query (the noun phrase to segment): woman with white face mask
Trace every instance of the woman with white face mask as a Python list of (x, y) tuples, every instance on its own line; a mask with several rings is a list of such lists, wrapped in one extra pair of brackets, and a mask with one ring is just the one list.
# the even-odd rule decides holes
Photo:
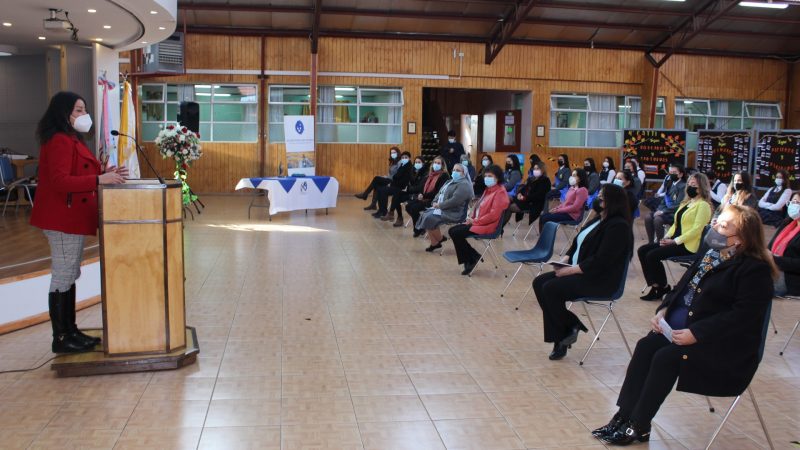
[(377, 210), (378, 202), (377, 192), (379, 188), (389, 186), (401, 166), (401, 160), (400, 156), (401, 152), (399, 148), (394, 146), (389, 149), (388, 170), (388, 176), (383, 176), (379, 175), (374, 177), (364, 192), (353, 195), (357, 198), (365, 201), (372, 192), (372, 196), (371, 203), (363, 209), (366, 211), (372, 211)]
[(786, 217), (786, 207), (792, 196), (792, 192), (790, 186), (790, 178), (787, 172), (783, 170), (779, 170), (775, 175), (774, 186), (769, 189), (758, 202), (758, 211), (764, 225), (776, 226), (783, 222)]
[(85, 101), (77, 94), (70, 92), (59, 92), (52, 99), (37, 128), (37, 136), (41, 144), (38, 185), (35, 202), (31, 216), (31, 225), (42, 229), (51, 246), (51, 281), (49, 291), (49, 311), (53, 333), (52, 352), (57, 353), (75, 353), (92, 350), (101, 340), (84, 334), (77, 328), (75, 321), (76, 280), (80, 275), (80, 267), (85, 236), (96, 234), (98, 226), (98, 210), (97, 193), (98, 185), (123, 183), (128, 170), (124, 168), (108, 167), (104, 171), (100, 163), (86, 146), (82, 135), (91, 129), (92, 121), (86, 110)]
[(788, 218), (778, 228), (768, 247), (780, 271), (779, 277), (775, 284), (775, 294), (780, 296), (789, 295), (796, 296), (800, 295), (800, 192), (794, 193), (787, 207)]

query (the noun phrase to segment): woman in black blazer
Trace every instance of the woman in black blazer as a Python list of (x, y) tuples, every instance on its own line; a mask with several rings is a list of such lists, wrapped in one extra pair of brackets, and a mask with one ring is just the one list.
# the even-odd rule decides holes
[(610, 295), (617, 290), (624, 273), (625, 264), (630, 260), (633, 250), (632, 220), (627, 195), (621, 187), (606, 183), (592, 206), (599, 215), (584, 226), (573, 242), (562, 262), (572, 265), (567, 267), (556, 267), (555, 271), (540, 275), (533, 282), (533, 289), (543, 312), (545, 342), (555, 343), (549, 359), (558, 360), (565, 356), (570, 345), (576, 342), (578, 333), (587, 329), (574, 313), (566, 309), (566, 302), (582, 297)]
[(377, 188), (377, 198), (378, 208), (377, 212), (372, 215), (375, 218), (380, 219), (393, 220), (393, 212), (387, 211), (388, 201), (388, 197), (395, 195), (407, 188), (411, 180), (413, 168), (411, 161), (411, 154), (406, 150), (401, 153), (400, 165), (397, 171), (392, 178), (389, 185)]
[(780, 225), (768, 246), (774, 260), (780, 271), (779, 277), (775, 284), (775, 294), (781, 296), (790, 295), (795, 296), (800, 295), (800, 191), (793, 194), (787, 206), (788, 219)]
[[(649, 440), (651, 421), (676, 382), (678, 391), (714, 396), (738, 396), (746, 389), (757, 369), (767, 311), (773, 295), (773, 278), (778, 272), (765, 245), (760, 217), (753, 208), (730, 204), (719, 217), (716, 224), (705, 238), (710, 250), (690, 267), (672, 292), (667, 295), (651, 321), (652, 331), (638, 342), (628, 368), (617, 402), (619, 410), (607, 425), (592, 431), (595, 436), (612, 445), (627, 445), (636, 441), (643, 442)], [(662, 318), (671, 327), (672, 343), (668, 339), (669, 332), (660, 325)]]

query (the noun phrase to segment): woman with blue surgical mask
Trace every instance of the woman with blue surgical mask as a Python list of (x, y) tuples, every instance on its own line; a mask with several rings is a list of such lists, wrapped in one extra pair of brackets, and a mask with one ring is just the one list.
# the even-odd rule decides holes
[(414, 160), (412, 167), (410, 180), (406, 189), (400, 191), (393, 195), (388, 215), (390, 219), (382, 218), (382, 220), (391, 220), (391, 214), (396, 212), (396, 219), (392, 226), (401, 228), (404, 224), (404, 220), (402, 210), (402, 203), (406, 202), (413, 198), (416, 198), (422, 191), (427, 178), (427, 167), (422, 158), (418, 155)]
[(377, 192), (378, 188), (388, 186), (401, 166), (400, 151), (398, 147), (394, 146), (389, 149), (388, 168), (388, 175), (381, 175), (375, 176), (368, 186), (366, 190), (360, 193), (354, 195), (357, 199), (366, 200), (371, 192), (373, 193), (370, 205), (364, 208), (365, 211), (373, 211), (377, 209)]
[(779, 277), (775, 284), (775, 294), (781, 296), (789, 295), (794, 296), (800, 295), (800, 191), (793, 194), (787, 206), (787, 218), (779, 226), (768, 247), (780, 271)]
[(406, 211), (411, 217), (414, 228), (413, 237), (418, 237), (424, 233), (424, 230), (417, 228), (417, 223), (422, 211), (431, 206), (434, 198), (446, 182), (450, 180), (445, 161), (442, 157), (435, 157), (425, 179), (423, 186), (420, 192), (410, 198), (406, 205)]
[(774, 186), (767, 190), (758, 203), (758, 211), (764, 225), (776, 226), (782, 223), (786, 217), (786, 206), (789, 202), (792, 196), (789, 174), (783, 170), (779, 170), (775, 175), (774, 182)]
[(372, 214), (374, 218), (386, 221), (393, 221), (394, 212), (388, 210), (388, 197), (396, 195), (406, 190), (411, 180), (413, 169), (411, 162), (411, 154), (407, 151), (403, 151), (400, 155), (398, 168), (387, 186), (377, 187), (375, 196), (377, 203), (378, 209), (376, 213)]
[[(454, 164), (450, 180), (445, 183), (433, 198), (430, 208), (424, 211), (416, 223), (416, 229), (427, 231), (430, 244), (426, 251), (431, 252), (440, 248), (446, 239), (439, 229), (441, 224), (458, 223), (464, 220), (469, 202), (472, 198), (472, 186), (465, 174), (465, 168), (460, 164)], [(439, 161), (446, 162), (445, 158), (438, 157)]]
[(623, 188), (627, 193), (632, 215), (636, 217), (635, 213), (638, 209), (638, 189), (636, 185), (636, 177), (632, 171), (626, 169), (616, 173), (613, 182), (613, 184)]
[(493, 159), (489, 154), (483, 154), (481, 161), (481, 166), (478, 172), (473, 180), (473, 188), (475, 197), (479, 197), (482, 195), (485, 188), (486, 187), (483, 181), (483, 178), (488, 168), (489, 167), (494, 164)]

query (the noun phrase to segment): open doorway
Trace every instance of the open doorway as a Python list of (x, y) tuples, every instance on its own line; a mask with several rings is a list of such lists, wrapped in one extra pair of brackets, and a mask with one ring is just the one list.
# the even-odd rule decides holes
[(446, 142), (448, 131), (456, 132), (456, 139), (463, 145), (473, 164), (477, 163), (478, 154), (485, 152), (531, 152), (533, 92), (529, 91), (475, 89), (423, 88), (423, 105), (422, 128), (424, 145), (423, 155), (432, 159)]

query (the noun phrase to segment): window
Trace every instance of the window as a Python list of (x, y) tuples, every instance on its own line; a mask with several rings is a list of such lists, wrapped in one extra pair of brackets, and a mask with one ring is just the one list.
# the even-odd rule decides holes
[[(348, 86), (320, 86), (318, 92), (316, 141), (326, 143), (402, 143), (402, 114), (403, 98), (401, 89)], [(310, 89), (306, 86), (270, 86), (269, 119), (270, 142), (284, 142), (283, 119), (284, 115), (306, 115), (310, 113)]]
[(634, 97), (607, 95), (581, 95), (553, 94), (551, 98), (551, 122), (550, 145), (556, 147), (619, 147), (621, 143), (621, 130), (627, 127), (638, 127), (641, 111), (641, 97)]
[[(641, 118), (641, 97), (627, 97), (626, 109), (628, 118), (623, 128), (628, 129), (646, 128), (646, 120), (643, 122)], [(663, 97), (658, 97), (656, 102), (655, 121), (653, 128), (659, 129), (663, 129), (666, 117), (665, 98)], [(645, 110), (645, 117), (647, 117), (648, 112)]]
[(681, 128), (693, 131), (701, 129), (749, 129), (772, 130), (779, 128), (782, 116), (779, 105), (775, 103), (760, 103), (741, 101), (694, 99), (676, 99), (675, 110), (676, 119), (674, 128)]
[(200, 114), (200, 131), (201, 140), (207, 142), (219, 141), (236, 142), (254, 142), (258, 140), (258, 100), (256, 85), (184, 85), (144, 84), (140, 91), (141, 107), (142, 139), (146, 141), (153, 141), (161, 129), (167, 125), (177, 123), (181, 101), (194, 101), (199, 104)]

